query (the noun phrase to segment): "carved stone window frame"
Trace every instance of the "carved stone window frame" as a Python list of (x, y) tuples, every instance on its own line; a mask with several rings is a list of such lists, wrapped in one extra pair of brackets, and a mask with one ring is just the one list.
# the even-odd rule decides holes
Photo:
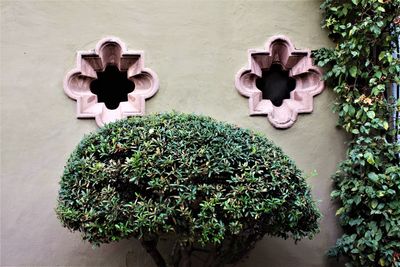
[[(145, 114), (145, 100), (156, 94), (159, 89), (159, 80), (157, 74), (150, 69), (144, 67), (144, 62), (143, 51), (134, 51), (128, 50), (124, 42), (115, 37), (107, 37), (100, 40), (97, 44), (95, 49), (91, 51), (78, 51), (76, 60), (77, 64), (75, 68), (68, 72), (64, 80), (64, 92), (71, 98), (77, 101), (76, 114), (77, 118), (95, 118), (97, 125), (102, 126), (107, 123), (130, 116), (140, 116)], [(97, 71), (102, 71), (109, 64), (116, 65), (120, 71), (126, 71), (129, 80), (133, 81), (135, 85), (135, 89), (127, 95), (128, 101), (120, 102), (118, 108), (112, 110), (107, 108), (104, 103), (98, 102), (97, 95), (93, 94), (90, 89), (90, 83), (97, 78)]]
[[(308, 49), (296, 49), (288, 37), (280, 35), (270, 37), (262, 50), (252, 49), (248, 49), (248, 65), (239, 70), (235, 78), (235, 84), (236, 88), (241, 95), (249, 98), (249, 109), (250, 115), (267, 115), (270, 122), (275, 128), (288, 128), (292, 126), (296, 120), (299, 113), (311, 113), (313, 110), (313, 97), (322, 92), (325, 86), (322, 80), (322, 73), (321, 69), (314, 65), (311, 56), (311, 51)], [(282, 105), (278, 107), (273, 105), (269, 99), (263, 99), (261, 90), (256, 87), (256, 79), (262, 76), (262, 70), (269, 69), (272, 64), (280, 64), (284, 70), (289, 71), (289, 77), (296, 79), (296, 85), (293, 91), (290, 92), (290, 99), (284, 99)]]

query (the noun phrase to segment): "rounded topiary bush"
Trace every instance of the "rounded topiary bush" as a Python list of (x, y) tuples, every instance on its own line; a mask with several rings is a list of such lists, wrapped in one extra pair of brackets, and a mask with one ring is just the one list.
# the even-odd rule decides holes
[(311, 197), (310, 192), (301, 172), (290, 158), (285, 155), (278, 147), (261, 135), (232, 125), (218, 122), (208, 117), (174, 113), (135, 117), (109, 124), (94, 133), (84, 137), (67, 162), (60, 184), (57, 213), (64, 226), (74, 231), (80, 231), (85, 239), (94, 244), (105, 243), (131, 237), (139, 238), (158, 266), (167, 266), (157, 249), (157, 239), (162, 236), (174, 234), (176, 244), (172, 250), (174, 266), (188, 266), (191, 252), (199, 245), (212, 251), (210, 259), (204, 266), (219, 266), (237, 260), (266, 234), (286, 238), (291, 237), (296, 240), (313, 235), (318, 229), (318, 219), (320, 215)]

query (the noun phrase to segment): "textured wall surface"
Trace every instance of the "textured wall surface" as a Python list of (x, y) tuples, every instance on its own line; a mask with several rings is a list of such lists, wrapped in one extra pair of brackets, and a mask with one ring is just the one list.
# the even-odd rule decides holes
[(115, 35), (127, 43), (129, 49), (145, 51), (145, 64), (158, 73), (160, 80), (160, 92), (146, 103), (146, 113), (175, 110), (203, 114), (261, 132), (278, 144), (307, 174), (315, 169), (319, 175), (307, 179), (324, 216), (321, 222), (321, 232), (312, 240), (304, 240), (295, 245), (293, 241), (265, 237), (238, 267), (285, 267), (340, 266), (335, 262), (327, 259), (324, 253), (335, 241), (340, 232), (329, 197), (332, 185), (330, 177), (335, 171), (337, 163), (344, 157), (345, 135), (335, 127), (336, 117), (331, 111), (334, 96), (328, 89), (316, 97), (312, 114), (299, 116), (293, 127), (284, 131), (274, 129), (264, 117), (248, 117), (248, 101), (234, 89), (234, 75), (247, 61), (247, 48), (261, 48), (270, 35), (284, 34), (291, 38), (296, 47), (314, 49), (332, 45), (320, 27), (319, 1), (247, 1), (223, 0), (201, 1), (152, 0), (148, 1), (9, 1), (1, 1), (1, 261), (1, 266), (153, 266), (151, 260), (134, 239), (106, 245), (93, 250), (90, 244), (82, 241), (78, 233), (71, 233), (60, 225), (54, 213), (59, 180), (65, 161), (83, 135), (98, 128), (93, 120), (75, 120), (75, 103), (64, 94), (62, 84), (65, 73), (75, 66), (75, 50), (92, 50), (99, 39), (108, 35)]

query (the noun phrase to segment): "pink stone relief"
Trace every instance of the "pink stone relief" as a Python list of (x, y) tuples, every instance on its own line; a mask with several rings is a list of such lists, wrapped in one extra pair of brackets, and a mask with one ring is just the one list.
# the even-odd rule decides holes
[[(278, 35), (270, 38), (265, 45), (265, 49), (260, 50), (250, 49), (248, 52), (248, 66), (240, 69), (235, 78), (235, 85), (240, 94), (249, 98), (249, 105), (250, 115), (267, 115), (270, 122), (275, 128), (288, 128), (292, 126), (296, 120), (298, 113), (311, 113), (313, 110), (313, 97), (321, 92), (324, 88), (324, 83), (322, 80), (322, 72), (318, 67), (314, 66), (311, 57), (311, 51), (307, 49), (301, 50), (295, 48), (292, 43), (286, 36)], [(295, 79), (296, 83), (295, 87), (290, 93), (290, 98), (283, 100), (282, 105), (276, 106), (268, 99), (263, 99), (262, 92), (256, 87), (256, 79), (262, 76), (262, 71), (270, 68), (272, 64), (280, 64), (284, 70), (289, 72), (289, 76)]]
[[(159, 90), (159, 81), (156, 73), (150, 69), (144, 67), (143, 51), (130, 51), (122, 41), (114, 37), (108, 37), (99, 41), (96, 46), (95, 50), (89, 51), (77, 51), (77, 64), (76, 68), (68, 72), (64, 80), (64, 92), (71, 98), (77, 101), (77, 118), (95, 118), (97, 124), (100, 126), (113, 121), (130, 116), (140, 116), (145, 114), (145, 100), (153, 96)], [(97, 79), (97, 72), (102, 71), (109, 65), (116, 66), (120, 72), (127, 72), (127, 78), (134, 83), (134, 90), (127, 94), (127, 101), (120, 102), (116, 109), (108, 109), (104, 103), (98, 101), (98, 96), (90, 91), (90, 86), (91, 82)]]

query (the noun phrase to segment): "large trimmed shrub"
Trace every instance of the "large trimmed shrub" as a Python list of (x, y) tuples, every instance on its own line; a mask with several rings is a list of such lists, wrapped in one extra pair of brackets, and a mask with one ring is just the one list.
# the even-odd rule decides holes
[(238, 260), (266, 234), (286, 238), (290, 237), (297, 241), (304, 237), (311, 237), (318, 229), (318, 219), (320, 215), (311, 197), (309, 189), (300, 170), (278, 147), (261, 135), (232, 125), (218, 122), (208, 117), (171, 113), (144, 117), (135, 117), (109, 124), (84, 138), (69, 158), (61, 180), (57, 211), (58, 216), (65, 227), (82, 233), (84, 239), (96, 245), (133, 237), (138, 238), (159, 266), (166, 266), (166, 262), (157, 249), (157, 241), (162, 235), (176, 236), (175, 245), (171, 253), (173, 257), (169, 262), (175, 266), (190, 266), (190, 253), (200, 246), (210, 250), (210, 258), (203, 266), (219, 266)]

